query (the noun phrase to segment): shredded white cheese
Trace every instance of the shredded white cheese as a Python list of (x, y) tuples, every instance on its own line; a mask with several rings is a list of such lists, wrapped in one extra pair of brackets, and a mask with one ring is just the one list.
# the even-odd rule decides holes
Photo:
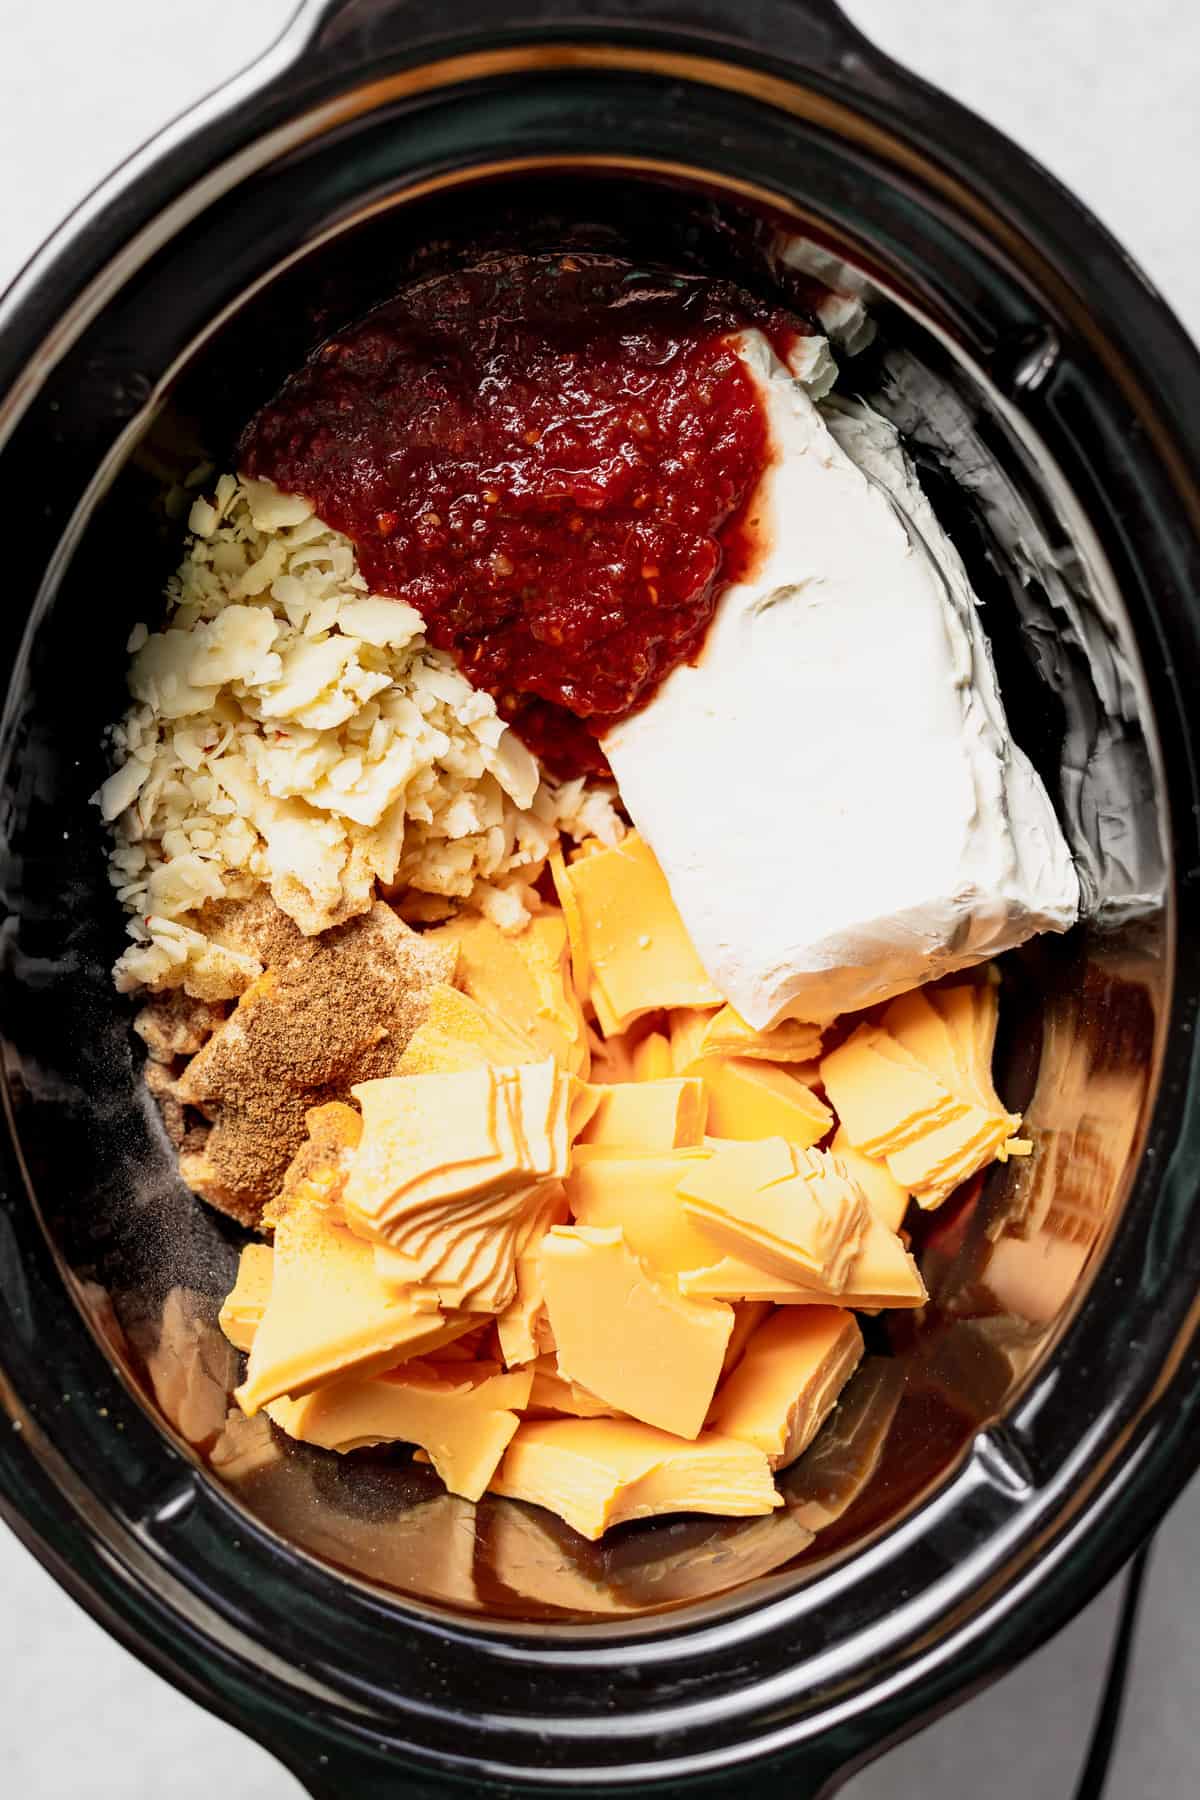
[(113, 971), (118, 989), (183, 987), (206, 1000), (236, 995), (259, 971), (257, 963), (205, 936), (201, 911), (206, 902), (246, 896), (262, 885), (307, 935), (368, 909), (376, 891), (412, 888), (474, 905), (507, 929), (520, 929), (529, 911), (531, 888), (561, 832), (613, 842), (622, 835), (612, 787), (544, 781), (532, 755), (498, 716), (492, 697), (471, 687), (447, 656), (426, 644), (421, 617), (410, 606), (370, 594), (349, 540), (317, 520), (308, 502), (263, 483), (221, 475), (212, 498), (193, 501), (187, 554), (167, 588), (167, 622), (155, 633), (139, 623), (129, 639), (131, 708), (111, 732), (115, 769), (94, 798), (113, 834), (109, 877), (130, 914), (130, 944)]

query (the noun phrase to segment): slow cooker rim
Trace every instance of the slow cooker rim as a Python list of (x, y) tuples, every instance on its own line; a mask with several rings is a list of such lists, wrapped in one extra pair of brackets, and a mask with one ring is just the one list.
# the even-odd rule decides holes
[[(86, 207), (73, 224), (64, 229), (52, 243), (69, 248), (79, 235), (87, 232), (89, 216)], [(63, 1527), (62, 1519), (69, 1515), (70, 1508), (64, 1504), (61, 1516), (57, 1519), (53, 1528), (49, 1529), (43, 1539), (39, 1552), (48, 1559), (54, 1555), (53, 1546), (56, 1540), (61, 1544)], [(100, 1597), (104, 1583), (95, 1577), (87, 1587), (88, 1603), (96, 1610), (104, 1609), (110, 1611), (114, 1610), (111, 1605), (106, 1607)], [(39, 286), (49, 294), (48, 284), (52, 282), (56, 263), (54, 258), (44, 261), (39, 259), (37, 280)], [(182, 157), (190, 145), (195, 146), (197, 141), (192, 138), (186, 138), (183, 143), (175, 145), (178, 157)], [(99, 263), (102, 259), (99, 243), (93, 243), (89, 248), (93, 262)], [(244, 1720), (244, 1716), (238, 1711), (237, 1706), (230, 1702), (226, 1715)], [(108, 228), (109, 242), (115, 241), (115, 235), (120, 228), (115, 221)], [(40, 1507), (30, 1495), (30, 1510), (43, 1510), (47, 1503), (44, 1498)], [(213, 1704), (212, 1689), (204, 1684), (204, 1696), (208, 1704)], [(1172, 1478), (1177, 1475), (1180, 1483), (1188, 1471), (1184, 1469), (1181, 1473), (1177, 1465), (1172, 1472)], [(172, 1679), (181, 1679), (174, 1663), (169, 1670), (163, 1671), (169, 1673)], [(136, 208), (130, 205), (123, 223), (127, 225)], [(0, 320), (8, 320), (8, 302), (5, 307), (0, 309)], [(82, 1579), (77, 1573), (71, 1582), (72, 1588), (79, 1588)], [(88, 1556), (80, 1560), (91, 1560), (95, 1566), (97, 1560), (90, 1547)], [(1102, 1572), (1097, 1572), (1093, 1568), (1094, 1578), (1096, 1585), (1102, 1578)], [(1048, 1632), (1053, 1626), (1054, 1621), (1051, 1619), (1046, 1622), (1044, 1630)], [(5, 352), (0, 348), (0, 369), (3, 365)], [(58, 1513), (58, 1502), (62, 1500), (60, 1495), (51, 1510)], [(137, 173), (136, 168), (130, 176), (130, 182), (136, 181)], [(1014, 155), (1020, 154), (1012, 151), (1010, 146), (1006, 146), (1007, 153)], [(14, 299), (13, 304), (17, 303), (20, 299), (19, 293)], [(125, 1631), (134, 1629), (126, 1622)], [(322, 16), (327, 16), (327, 9), (321, 9)], [(1192, 448), (1194, 453), (1196, 446), (1193, 437)], [(1060, 194), (1058, 197), (1061, 202), (1065, 197)], [(1143, 1514), (1150, 1509), (1143, 1506)], [(219, 1705), (219, 1710), (225, 1710), (224, 1705)], [(1199, 460), (1193, 454), (1193, 463)], [(139, 1644), (140, 1654), (145, 1652)], [(1152, 294), (1145, 297), (1154, 300)], [(299, 42), (303, 40), (303, 33), (301, 33)], [(1168, 316), (1168, 324), (1173, 323)], [(6, 1467), (6, 1482), (8, 1472)], [(98, 1568), (96, 1574), (97, 1578), (99, 1574)], [(170, 1616), (168, 1609), (166, 1616)], [(168, 133), (169, 139), (172, 133)]]

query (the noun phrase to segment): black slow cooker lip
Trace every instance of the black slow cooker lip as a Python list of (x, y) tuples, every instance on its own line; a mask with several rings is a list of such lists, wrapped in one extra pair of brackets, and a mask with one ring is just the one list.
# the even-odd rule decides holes
[[(400, 1665), (350, 1692), (336, 1684), (337, 1653), (302, 1655), (346, 1606), (346, 1659), (353, 1657), (350, 1630), (394, 1631), (395, 1611), (297, 1558), (235, 1511), (174, 1452), (95, 1352), (32, 1212), (11, 1131), (3, 1147), (5, 1191), (0, 1212), (0, 1383), (14, 1429), (0, 1445), (0, 1492), (7, 1518), (66, 1586), (129, 1646), (205, 1704), (253, 1732), (321, 1792), (320, 1758), (329, 1760), (329, 1791), (387, 1792), (399, 1757), (425, 1781), (546, 1792), (608, 1791), (728, 1770), (746, 1755), (787, 1760), (787, 1778), (810, 1789), (1040, 1640), (1109, 1575), (1168, 1503), (1200, 1457), (1195, 1321), (1180, 1289), (1200, 1277), (1200, 1248), (1179, 1258), (1157, 1309), (1145, 1287), (1155, 1270), (1125, 1233), (1065, 1341), (1053, 1378), (1084, 1393), (1093, 1354), (1112, 1330), (1102, 1307), (1122, 1285), (1139, 1301), (1146, 1331), (1130, 1362), (1158, 1379), (1114, 1393), (1095, 1446), (1105, 1474), (1051, 1522), (1023, 1503), (998, 1509), (984, 1470), (975, 1497), (980, 1532), (1002, 1523), (1010, 1553), (985, 1604), (966, 1605), (963, 1567), (929, 1585), (960, 1605), (928, 1640), (893, 1644), (874, 1683), (842, 1662), (826, 1671), (820, 1713), (806, 1716), (785, 1693), (792, 1596), (707, 1630), (703, 1620), (656, 1621), (653, 1634), (631, 1643), (618, 1627), (570, 1643), (532, 1633), (490, 1642), (466, 1626), (413, 1617), (415, 1653), (458, 1681), (448, 1699)], [(1200, 364), (1171, 315), (1094, 220), (1012, 145), (872, 50), (828, 4), (766, 4), (755, 11), (757, 45), (747, 43), (732, 5), (589, 8), (530, 4), (519, 19), (492, 23), (480, 7), (383, 5), (352, 3), (311, 7), (262, 64), (136, 158), (62, 229), (0, 306), (0, 427), (17, 416), (23, 383), (51, 360), (71, 303), (211, 169), (363, 74), (429, 61), (432, 32), (441, 57), (506, 43), (602, 41), (720, 59), (772, 80), (794, 75), (912, 148), (915, 180), (946, 175), (936, 203), (951, 208), (973, 194), (1015, 223), (1064, 278), (1085, 267), (1097, 327), (1135, 343), (1152, 447), (1139, 449), (1154, 487), (1172, 467), (1181, 511), (1200, 465)], [(1166, 642), (1156, 687), (1176, 828), (1178, 914), (1185, 919), (1200, 881), (1194, 761), (1171, 663), (1186, 678), (1197, 666), (1195, 584), (1200, 558), (1194, 514), (1181, 520), (1158, 626)], [(1196, 1072), (1187, 1035), (1200, 989), (1195, 942), (1178, 945), (1176, 1006), (1137, 1210), (1170, 1214), (1156, 1250), (1182, 1246), (1196, 1182)], [(135, 1517), (78, 1471), (101, 1468), (121, 1432), (126, 1494), (131, 1470), (145, 1482)], [(723, 1688), (750, 1658), (757, 1709), (752, 1736), (740, 1730)], [(601, 1753), (597, 1721), (635, 1687), (654, 1693), (654, 1717), (606, 1719)], [(899, 1608), (920, 1564), (893, 1544), (886, 1570)], [(235, 1533), (245, 1562), (239, 1577), (229, 1560)], [(522, 1709), (543, 1729), (534, 1734), (513, 1722)], [(915, 1543), (920, 1517), (897, 1533)]]

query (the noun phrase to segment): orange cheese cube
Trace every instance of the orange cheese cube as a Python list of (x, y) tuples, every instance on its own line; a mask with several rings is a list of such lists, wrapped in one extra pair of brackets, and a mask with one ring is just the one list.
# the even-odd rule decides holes
[(671, 1078), (653, 1081), (643, 1080), (597, 1088), (598, 1104), (590, 1121), (580, 1135), (580, 1143), (605, 1145), (641, 1151), (657, 1151), (701, 1144), (704, 1136), (706, 1105), (705, 1085), (697, 1078)]
[(541, 1244), (546, 1232), (553, 1225), (565, 1222), (568, 1217), (564, 1186), (556, 1182), (548, 1185), (540, 1208), (530, 1219), (515, 1257), (515, 1292), (513, 1298), (498, 1314), (496, 1322), (502, 1357), (508, 1367), (527, 1364), (555, 1347), (545, 1306), (545, 1296), (541, 1265)]
[(649, 1081), (669, 1078), (674, 1073), (670, 1041), (663, 1033), (650, 1032), (635, 1046), (631, 1054), (631, 1064), (633, 1079), (640, 1081)]
[(271, 1292), (251, 1349), (245, 1381), (236, 1396), (244, 1412), (251, 1416), (269, 1402), (285, 1395), (297, 1398), (342, 1375), (371, 1373), (432, 1350), (471, 1329), (477, 1321), (466, 1315), (444, 1315), (381, 1281), (375, 1271), (372, 1246), (333, 1222), (326, 1208), (300, 1202), (276, 1225)]
[(844, 1168), (861, 1189), (872, 1211), (890, 1230), (899, 1231), (909, 1204), (909, 1192), (896, 1179), (885, 1161), (867, 1156), (849, 1143), (843, 1127), (839, 1127), (830, 1146), (830, 1153)]
[(710, 981), (683, 926), (660, 867), (646, 843), (634, 832), (615, 848), (599, 850), (564, 867), (563, 877), (573, 896), (593, 1003), (606, 1037), (620, 1031), (647, 1012), (669, 1007), (720, 1007), (722, 998)]
[(928, 1296), (917, 1266), (899, 1237), (877, 1218), (872, 1218), (838, 1299), (839, 1303), (848, 1307), (873, 1310), (881, 1308), (916, 1307), (926, 1303)]
[(722, 1369), (722, 1379), (728, 1376), (740, 1359), (750, 1338), (772, 1311), (770, 1304), (763, 1302), (740, 1302), (733, 1304), (734, 1322)]
[(548, 908), (533, 915), (520, 933), (506, 933), (482, 916), (465, 912), (427, 936), (454, 946), (458, 954), (456, 983), (469, 997), (534, 1046), (534, 1054), (549, 1055), (570, 1072), (586, 1076), (589, 1060), (583, 1011), (570, 974), (567, 926), (562, 911)]
[(444, 1074), (475, 1070), (486, 1065), (510, 1066), (538, 1060), (545, 1053), (534, 1041), (466, 993), (440, 983), (429, 990), (427, 1016), (413, 1034), (395, 1069), (397, 1076)]
[(532, 1367), (532, 1385), (526, 1410), (527, 1416), (563, 1415), (587, 1418), (623, 1416), (618, 1409), (562, 1375), (555, 1354), (540, 1355)]
[(576, 1151), (566, 1189), (569, 1208), (578, 1225), (623, 1229), (630, 1249), (662, 1275), (674, 1275), (712, 1260), (713, 1243), (685, 1213), (676, 1190), (686, 1171), (707, 1160), (708, 1152), (699, 1149), (649, 1155), (613, 1152), (609, 1147), (580, 1146)]
[(843, 1044), (821, 1060), (822, 1077), (829, 1100), (851, 1144), (872, 1156), (882, 1156), (920, 1137), (927, 1130), (965, 1112), (967, 1103), (955, 1097), (932, 1071), (876, 1027), (863, 1024)]
[(834, 1306), (782, 1307), (753, 1335), (736, 1369), (721, 1386), (707, 1421), (716, 1432), (746, 1441), (764, 1452), (772, 1469), (787, 1468), (811, 1442), (864, 1353), (862, 1335), (853, 1313)]
[(518, 1410), (527, 1404), (532, 1383), (531, 1371), (503, 1374), (485, 1365), (436, 1366), (423, 1362), (379, 1379), (340, 1382), (297, 1401), (282, 1401), (270, 1408), (272, 1418), (289, 1436), (343, 1453), (378, 1443), (403, 1442), (421, 1446), (450, 1492), (476, 1501), (485, 1490), (520, 1423)]
[(759, 1031), (745, 1022), (732, 1006), (726, 1005), (714, 1014), (705, 1017), (698, 1054), (705, 1056), (725, 1056), (778, 1063), (808, 1063), (819, 1055), (822, 1032), (820, 1027), (795, 1020), (785, 1020), (769, 1030)]
[(595, 1540), (623, 1520), (679, 1512), (700, 1512), (731, 1516), (760, 1516), (781, 1505), (765, 1455), (750, 1445), (707, 1432), (691, 1442), (633, 1420), (557, 1419), (524, 1422), (514, 1437), (491, 1484), (491, 1491), (550, 1509), (587, 1539)]
[(225, 1336), (236, 1348), (244, 1352), (250, 1351), (271, 1294), (274, 1252), (269, 1245), (250, 1242), (241, 1252), (236, 1283), (221, 1307), (218, 1321)]
[(870, 1212), (861, 1191), (827, 1154), (769, 1139), (751, 1144), (730, 1142), (719, 1145), (709, 1161), (685, 1173), (677, 1188), (687, 1212), (713, 1240), (718, 1250), (741, 1258), (778, 1277), (834, 1295), (840, 1291), (867, 1226)]
[(690, 1072), (702, 1076), (708, 1097), (708, 1134), (715, 1138), (743, 1140), (780, 1137), (806, 1148), (819, 1142), (834, 1126), (833, 1114), (811, 1090), (785, 1070), (768, 1064), (736, 1058), (708, 1058), (691, 1066)]
[(622, 1412), (687, 1439), (699, 1434), (720, 1374), (733, 1323), (731, 1308), (718, 1302), (689, 1299), (630, 1252), (620, 1228), (554, 1227), (542, 1242), (542, 1263), (548, 1312), (561, 1374)]

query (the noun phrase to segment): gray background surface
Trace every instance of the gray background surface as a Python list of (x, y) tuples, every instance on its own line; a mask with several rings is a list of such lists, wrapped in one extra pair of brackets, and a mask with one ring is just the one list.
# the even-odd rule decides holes
[[(882, 46), (1016, 137), (1091, 205), (1154, 279), (1194, 334), (1200, 337), (1200, 241), (1197, 236), (1200, 122), (1194, 91), (1200, 58), (1200, 11), (1191, 0), (891, 0), (845, 0), (847, 12)], [(0, 288), (56, 222), (108, 169), (156, 128), (257, 53), (292, 12), (291, 0), (4, 0), (0, 7)], [(185, 1800), (294, 1800), (300, 1789), (270, 1758), (145, 1671), (68, 1600), (10, 1535), (0, 1530), (0, 1758), (4, 1793), (50, 1800), (81, 1796)], [(992, 1689), (855, 1778), (845, 1791), (850, 1800), (947, 1800), (966, 1789), (974, 1800), (1069, 1797), (1105, 1662), (1118, 1595), (1110, 1589), (1047, 1647)], [(1200, 1485), (1193, 1485), (1160, 1533), (1128, 1707), (1110, 1792), (1115, 1800), (1174, 1800), (1200, 1792)]]

